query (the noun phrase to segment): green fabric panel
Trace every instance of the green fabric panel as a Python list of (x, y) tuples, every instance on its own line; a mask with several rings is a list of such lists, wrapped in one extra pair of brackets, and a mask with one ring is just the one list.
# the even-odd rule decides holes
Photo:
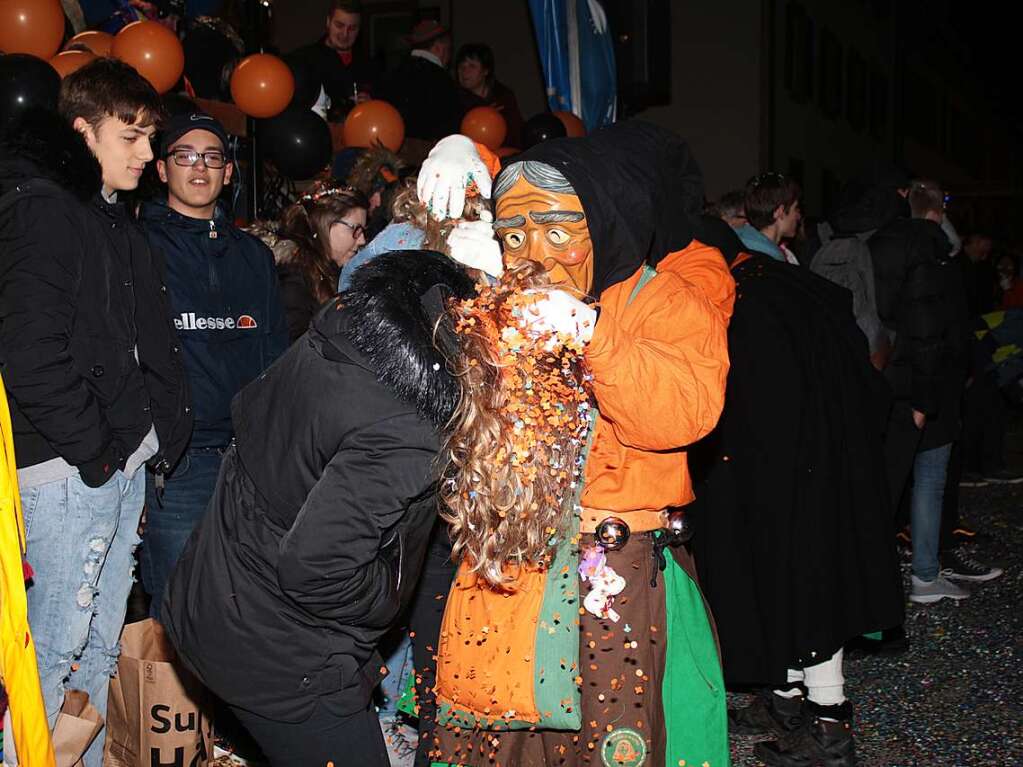
[(636, 297), (640, 291), (651, 279), (657, 275), (656, 270), (646, 263), (643, 268), (643, 272), (639, 280), (631, 293), (627, 304), (630, 304)]
[(683, 758), (687, 765), (726, 767), (730, 764), (725, 691), (719, 658), (701, 592), (689, 576), (669, 553), (664, 574), (668, 639), (665, 671), (662, 684), (662, 698), (667, 734), (665, 765), (677, 765)]
[[(577, 730), (581, 729), (581, 691), (574, 679), (579, 675), (580, 640), (578, 620), (579, 596), (579, 516), (572, 512), (565, 539), (558, 545), (547, 576), (534, 647), (534, 698), (544, 729)], [(584, 452), (588, 453), (589, 442)]]
[(870, 632), (863, 635), (863, 637), (872, 640), (881, 641), (883, 638), (883, 632), (879, 631), (874, 632)]
[(456, 708), (449, 703), (443, 702), (438, 702), (437, 720), (438, 724), (447, 727), (456, 727), (467, 730), (480, 729), (498, 731), (506, 731), (523, 730), (538, 727), (539, 723), (501, 717), (489, 718), (479, 716), (462, 708)]
[(408, 677), (407, 682), (397, 703), (397, 709), (413, 717), (418, 717), (418, 704), (416, 699), (415, 686), (415, 681), (416, 675), (414, 667)]

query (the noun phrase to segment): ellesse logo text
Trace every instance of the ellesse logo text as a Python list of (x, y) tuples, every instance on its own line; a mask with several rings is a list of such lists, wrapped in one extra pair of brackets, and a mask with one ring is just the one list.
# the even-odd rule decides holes
[(252, 316), (247, 314), (240, 315), (237, 319), (230, 317), (204, 317), (198, 316), (193, 312), (182, 313), (174, 319), (175, 328), (180, 331), (195, 330), (253, 329), (259, 325)]

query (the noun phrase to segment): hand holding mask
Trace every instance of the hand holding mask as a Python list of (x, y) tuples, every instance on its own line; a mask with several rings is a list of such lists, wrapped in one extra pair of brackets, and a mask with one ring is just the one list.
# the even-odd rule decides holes
[(566, 335), (585, 345), (591, 340), (597, 316), (597, 311), (565, 291), (555, 289), (545, 292), (536, 292), (537, 299), (524, 311), (529, 331), (538, 334), (551, 333), (556, 337)]
[(487, 220), (469, 222), (462, 222), (457, 225), (448, 237), (447, 242), (450, 258), (468, 267), (479, 270), (494, 278), (499, 278), (503, 272), (502, 257), (500, 245), (494, 237), (493, 224)]

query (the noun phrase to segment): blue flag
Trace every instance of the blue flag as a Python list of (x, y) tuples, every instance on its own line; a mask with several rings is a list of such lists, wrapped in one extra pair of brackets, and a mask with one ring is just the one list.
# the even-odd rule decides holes
[(617, 92), (613, 43), (605, 12), (598, 0), (529, 0), (543, 69), (549, 105), (552, 111), (570, 111), (580, 117), (589, 131), (614, 123), (616, 116)]

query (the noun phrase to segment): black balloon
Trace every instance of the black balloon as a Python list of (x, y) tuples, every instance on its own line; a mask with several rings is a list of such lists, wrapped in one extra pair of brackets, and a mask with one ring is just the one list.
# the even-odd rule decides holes
[(522, 148), (527, 149), (534, 145), (550, 139), (567, 137), (565, 125), (552, 113), (546, 112), (537, 114), (524, 123), (522, 131)]
[(27, 109), (33, 107), (40, 107), (56, 111), (61, 79), (53, 67), (41, 59), (27, 54), (9, 54), (0, 56), (0, 126), (5, 125)]
[(285, 60), (292, 72), (294, 79), (294, 94), (289, 106), (293, 108), (311, 109), (319, 98), (321, 89), (321, 82), (314, 70), (307, 60), (299, 56), (288, 56)]
[(259, 137), (266, 156), (285, 177), (295, 180), (309, 179), (320, 172), (330, 162), (332, 154), (331, 134), (326, 122), (312, 111), (292, 107), (276, 117), (261, 122)]

